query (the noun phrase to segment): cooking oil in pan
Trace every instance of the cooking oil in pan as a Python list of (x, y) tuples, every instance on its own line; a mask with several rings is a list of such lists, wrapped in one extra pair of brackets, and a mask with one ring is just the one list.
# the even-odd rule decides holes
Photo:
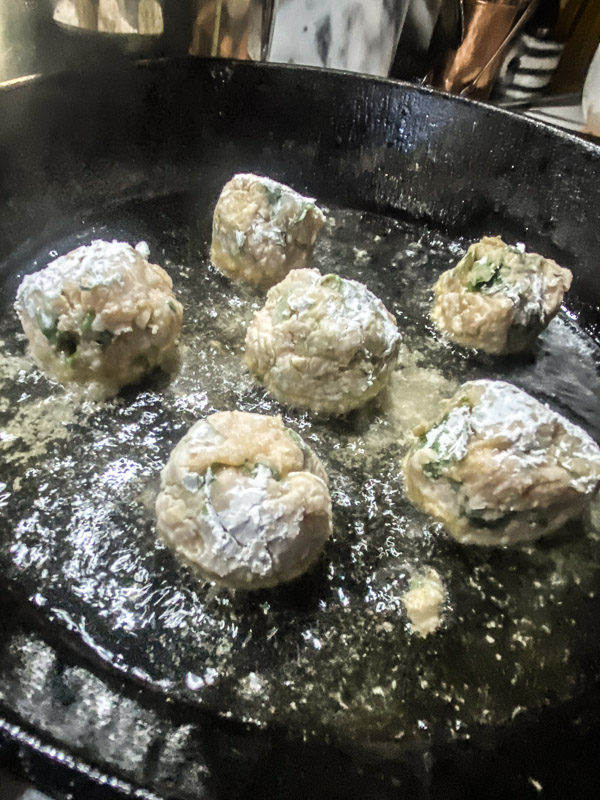
[[(468, 735), (470, 724), (495, 724), (576, 692), (591, 675), (600, 643), (596, 598), (600, 560), (600, 510), (598, 506), (561, 535), (530, 547), (496, 550), (460, 546), (406, 500), (401, 481), (401, 460), (411, 441), (413, 427), (435, 415), (441, 403), (462, 381), (483, 377), (506, 378), (546, 401), (599, 438), (600, 350), (565, 313), (541, 337), (535, 359), (511, 361), (473, 355), (441, 341), (427, 318), (434, 277), (456, 261), (466, 246), (412, 224), (334, 208), (314, 255), (319, 268), (364, 281), (395, 315), (403, 336), (398, 366), (387, 389), (365, 409), (336, 421), (278, 405), (251, 379), (241, 359), (246, 325), (264, 298), (231, 285), (207, 263), (209, 218), (191, 238), (178, 229), (169, 207), (158, 200), (133, 211), (126, 230), (110, 219), (87, 233), (89, 237), (141, 239), (135, 222), (146, 214), (160, 224), (154, 242), (141, 222), (154, 259), (168, 268), (185, 309), (180, 369), (170, 380), (159, 375), (111, 400), (97, 403), (51, 383), (30, 364), (14, 313), (9, 310), (0, 327), (4, 353), (0, 365), (3, 474), (0, 497), (0, 564), (7, 577), (23, 586), (48, 618), (73, 630), (98, 655), (171, 696), (208, 705), (224, 715), (264, 724), (274, 721), (304, 730), (325, 727), (349, 736), (399, 740), (440, 726), (456, 736)], [(315, 570), (289, 586), (250, 594), (223, 590), (204, 583), (156, 539), (153, 508), (161, 469), (174, 445), (196, 419), (216, 410), (235, 409), (278, 414), (309, 441), (329, 470), (334, 508), (334, 535)], [(423, 639), (412, 632), (402, 601), (412, 576), (430, 567), (438, 571), (447, 592), (438, 632)], [(74, 245), (64, 241), (60, 253)]]

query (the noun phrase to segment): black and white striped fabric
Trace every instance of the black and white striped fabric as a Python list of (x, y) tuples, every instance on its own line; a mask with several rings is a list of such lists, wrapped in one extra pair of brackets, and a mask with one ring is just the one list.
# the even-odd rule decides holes
[(549, 31), (539, 31), (536, 36), (529, 33), (523, 33), (508, 52), (502, 65), (494, 91), (494, 99), (498, 100), (515, 101), (530, 99), (543, 92), (550, 82), (560, 59), (564, 45), (549, 38)]

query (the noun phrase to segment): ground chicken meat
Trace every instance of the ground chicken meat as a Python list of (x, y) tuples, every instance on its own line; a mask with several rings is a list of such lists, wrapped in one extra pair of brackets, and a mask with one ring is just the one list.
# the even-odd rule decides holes
[(256, 315), (247, 332), (245, 357), (250, 370), (259, 378), (274, 397), (285, 403), (329, 414), (343, 414), (362, 405), (378, 394), (387, 381), (397, 355), (400, 337), (394, 319), (382, 303), (363, 284), (330, 274), (323, 277), (317, 269), (292, 271), (284, 280), (269, 291), (265, 306)]
[(88, 382), (100, 385), (107, 394), (116, 393), (121, 386), (135, 382), (155, 366), (165, 367), (172, 359), (182, 322), (182, 306), (173, 296), (171, 278), (161, 267), (147, 262), (147, 245), (141, 243), (136, 250), (126, 243), (97, 240), (86, 246), (81, 246), (52, 262), (45, 268), (24, 278), (18, 290), (15, 306), (31, 348), (32, 355), (41, 368), (62, 382)]
[(585, 432), (521, 390), (504, 381), (479, 380), (465, 383), (448, 403), (443, 418), (431, 425), (414, 431), (419, 437), (404, 461), (404, 479), (409, 498), (418, 506), (442, 522), (452, 535), (461, 542), (489, 545), (503, 545), (534, 539), (557, 530), (570, 519), (578, 516), (600, 487), (600, 448)]
[(307, 267), (311, 259), (314, 245), (325, 218), (313, 199), (301, 195), (285, 185), (270, 179), (251, 174), (238, 174), (231, 179), (222, 190), (214, 212), (211, 253), (212, 263), (232, 280), (247, 283), (260, 289), (267, 289), (283, 279), (291, 269)]
[(160, 536), (206, 578), (234, 588), (257, 589), (292, 580), (307, 570), (319, 555), (331, 532), (331, 502), (325, 470), (319, 459), (295, 432), (284, 427), (281, 418), (241, 412), (218, 412), (195, 424), (174, 449), (161, 475), (161, 490), (156, 503), (157, 523)]
[(498, 237), (486, 237), (470, 246), (465, 256), (454, 268), (443, 273), (434, 286), (435, 300), (431, 316), (438, 327), (454, 341), (461, 345), (486, 351), (493, 354), (511, 354), (528, 349), (560, 309), (564, 294), (571, 286), (572, 274), (553, 261), (534, 253), (526, 253), (523, 246), (512, 247), (506, 244)]

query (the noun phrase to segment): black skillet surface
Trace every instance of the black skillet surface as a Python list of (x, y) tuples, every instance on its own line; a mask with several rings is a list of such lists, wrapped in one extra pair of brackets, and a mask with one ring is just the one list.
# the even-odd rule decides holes
[[(237, 327), (210, 328), (211, 316), (197, 310), (232, 298), (241, 315), (259, 300), (234, 292), (205, 266), (210, 209), (221, 185), (236, 170), (253, 169), (281, 178), (329, 203), (338, 223), (319, 255), (326, 267), (361, 277), (395, 309), (412, 348), (427, 337), (425, 285), (456, 256), (458, 239), (495, 231), (524, 241), (574, 269), (578, 280), (570, 306), (589, 330), (597, 330), (595, 183), (598, 150), (503, 113), (395, 84), (295, 69), (190, 62), (147, 65), (128, 75), (51, 79), (1, 96), (3, 183), (0, 252), (6, 257), (4, 291), (7, 309), (21, 271), (93, 235), (148, 239), (158, 260), (166, 260), (189, 308), (190, 333), (225, 336), (224, 356), (197, 362), (175, 399), (164, 384), (143, 386), (108, 408), (67, 421), (68, 435), (22, 471), (7, 462), (4, 482), (21, 481), (21, 489), (5, 497), (0, 564), (17, 597), (34, 597), (33, 619), (15, 623), (5, 645), (6, 711), (64, 747), (130, 781), (176, 797), (195, 796), (200, 785), (222, 796), (396, 796), (401, 785), (413, 796), (436, 796), (452, 773), (485, 794), (471, 759), (485, 739), (499, 760), (516, 746), (530, 757), (489, 777), (489, 797), (498, 785), (515, 792), (549, 791), (538, 726), (579, 718), (580, 760), (594, 741), (579, 713), (593, 707), (598, 650), (594, 540), (578, 531), (555, 549), (492, 556), (465, 555), (423, 519), (424, 536), (412, 542), (394, 525), (396, 501), (389, 493), (398, 454), (389, 443), (362, 470), (335, 455), (335, 443), (368, 440), (370, 430), (386, 431), (385, 414), (376, 409), (332, 427), (293, 413), (287, 418), (327, 450), (334, 475), (338, 535), (319, 571), (289, 589), (243, 598), (205, 592), (170, 556), (154, 547), (147, 504), (158, 469), (182, 430), (217, 401), (279, 411), (235, 372)], [(554, 403), (598, 436), (598, 353), (565, 316), (544, 339), (534, 363), (518, 366), (471, 360), (449, 348), (425, 352), (426, 366), (454, 363), (444, 377), (505, 376)], [(425, 560), (440, 569), (451, 592), (446, 629), (433, 642), (410, 639), (397, 598), (412, 569)], [(534, 605), (531, 659), (511, 658), (509, 645), (484, 646), (491, 627), (522, 635), (511, 625), (525, 601)], [(24, 369), (13, 382), (14, 401), (53, 394), (37, 374)], [(228, 380), (226, 395), (199, 398), (197, 384), (218, 366)], [(148, 454), (134, 495), (122, 490), (141, 438)], [(132, 529), (152, 563), (131, 582)], [(160, 582), (116, 610), (112, 598), (129, 594), (153, 569)], [(584, 576), (550, 591), (556, 559)], [(108, 662), (152, 689), (146, 693), (104, 672)], [(3, 329), (13, 359), (23, 351), (8, 312)], [(100, 473), (122, 502), (110, 505), (95, 482)], [(98, 445), (93, 458), (78, 462), (91, 436)], [(516, 570), (517, 576), (503, 582), (494, 596), (489, 583)], [(304, 730), (318, 731), (307, 745), (293, 738)], [(107, 530), (113, 532), (107, 548), (94, 550)], [(334, 632), (331, 658), (321, 633)], [(38, 633), (21, 633), (20, 625), (38, 625)], [(538, 716), (536, 709), (550, 700), (554, 707)], [(582, 791), (593, 776), (582, 770)], [(484, 582), (484, 602), (475, 600)]]

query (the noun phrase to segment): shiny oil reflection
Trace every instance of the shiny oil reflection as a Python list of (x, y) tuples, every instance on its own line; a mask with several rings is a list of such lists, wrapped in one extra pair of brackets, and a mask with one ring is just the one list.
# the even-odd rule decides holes
[[(388, 390), (366, 410), (333, 422), (281, 407), (253, 382), (240, 360), (245, 326), (263, 298), (232, 286), (207, 264), (210, 214), (199, 207), (197, 218), (204, 221), (192, 249), (165, 199), (136, 206), (129, 226), (146, 213), (168, 244), (166, 253), (151, 243), (153, 256), (168, 269), (186, 309), (180, 371), (170, 382), (159, 377), (107, 403), (85, 401), (50, 383), (30, 363), (12, 310), (1, 321), (0, 453), (4, 463), (0, 496), (0, 557), (8, 577), (24, 586), (43, 615), (74, 632), (103, 660), (170, 695), (209, 705), (223, 714), (265, 725), (273, 721), (306, 729), (328, 726), (360, 738), (402, 739), (441, 727), (455, 737), (467, 736), (470, 725), (501, 722), (573, 692), (586, 673), (585, 658), (598, 645), (599, 508), (556, 540), (507, 551), (460, 547), (406, 501), (401, 482), (401, 461), (416, 424), (432, 415), (459, 382), (484, 376), (508, 379), (554, 405), (599, 437), (600, 351), (565, 314), (542, 335), (535, 362), (519, 363), (472, 357), (438, 339), (429, 322), (430, 286), (436, 274), (458, 258), (465, 245), (411, 224), (334, 208), (315, 255), (323, 271), (337, 271), (367, 283), (397, 317), (404, 338), (398, 366)], [(285, 422), (303, 435), (321, 457), (331, 477), (335, 532), (321, 562), (306, 576), (290, 586), (251, 594), (225, 591), (201, 581), (156, 538), (153, 508), (161, 469), (174, 445), (197, 418), (220, 408), (282, 414)], [(401, 600), (414, 574), (430, 566), (440, 574), (447, 594), (437, 634), (422, 638), (413, 635)], [(129, 212), (126, 207), (88, 236), (112, 238)], [(66, 241), (55, 245), (62, 252), (72, 246)]]

